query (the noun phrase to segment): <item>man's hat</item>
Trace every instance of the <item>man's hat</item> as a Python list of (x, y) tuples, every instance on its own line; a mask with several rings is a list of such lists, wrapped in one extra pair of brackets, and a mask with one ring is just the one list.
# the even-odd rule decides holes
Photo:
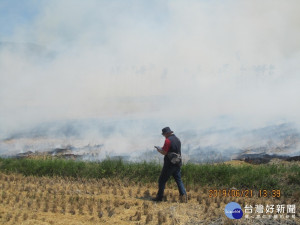
[(162, 135), (169, 133), (173, 133), (173, 131), (170, 131), (172, 130), (168, 127), (166, 127), (162, 129)]

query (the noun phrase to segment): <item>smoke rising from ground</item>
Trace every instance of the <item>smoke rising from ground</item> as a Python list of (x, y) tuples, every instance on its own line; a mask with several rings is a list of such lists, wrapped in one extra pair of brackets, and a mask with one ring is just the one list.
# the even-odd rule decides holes
[[(2, 140), (15, 134), (30, 131), (44, 123), (61, 123), (55, 131), (56, 133), (65, 121), (76, 121), (94, 119), (98, 121), (111, 121), (116, 131), (106, 138), (102, 130), (88, 129), (81, 124), (78, 129), (86, 143), (96, 140), (106, 143), (107, 151), (113, 150), (123, 152), (151, 148), (155, 141), (164, 141), (158, 137), (162, 127), (169, 126), (178, 133), (195, 129), (201, 130), (210, 129), (214, 130), (236, 128), (249, 130), (282, 123), (292, 123), (299, 128), (300, 120), (300, 108), (297, 102), (300, 84), (299, 71), (300, 47), (298, 41), (300, 37), (298, 9), (300, 5), (299, 1), (225, 1), (194, 1), (187, 3), (183, 1), (56, 1), (42, 1), (38, 3), (32, 0), (25, 3), (14, 1), (0, 3), (0, 136)], [(203, 145), (216, 145), (226, 142), (219, 137), (207, 139), (195, 136), (193, 140), (187, 135), (182, 138), (193, 143), (202, 140)], [(232, 134), (233, 145), (246, 146), (249, 139), (237, 140), (236, 135)], [(125, 125), (121, 121), (136, 121)], [(19, 7), (10, 7), (15, 4)]]

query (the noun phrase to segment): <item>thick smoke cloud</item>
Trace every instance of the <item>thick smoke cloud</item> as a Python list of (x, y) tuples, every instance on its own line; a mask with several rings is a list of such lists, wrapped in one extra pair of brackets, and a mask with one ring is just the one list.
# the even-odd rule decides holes
[[(2, 140), (31, 129), (44, 123), (87, 120), (110, 121), (122, 130), (104, 138), (102, 129), (78, 127), (81, 131), (85, 129), (81, 137), (88, 143), (93, 139), (105, 143), (106, 149), (123, 152), (151, 148), (153, 141), (164, 141), (155, 136), (165, 124), (182, 134), (191, 130), (222, 129), (236, 128), (249, 130), (282, 123), (293, 123), (298, 127), (300, 122), (300, 109), (297, 99), (299, 92), (300, 79), (298, 75), (300, 54), (299, 5), (299, 1), (192, 1), (188, 3), (184, 1), (47, 1), (37, 2), (32, 0), (27, 2), (23, 7), (32, 9), (22, 14), (22, 6), (18, 6), (18, 19), (13, 20), (13, 12), (9, 4), (0, 3), (2, 24), (12, 21), (1, 30), (0, 61), (0, 134)], [(203, 145), (225, 144), (228, 137), (220, 135), (202, 139), (197, 136), (192, 139), (187, 135), (183, 137), (185, 141), (195, 145), (201, 140)], [(238, 140), (235, 133), (231, 137), (237, 146), (244, 147), (250, 139)], [(129, 124), (119, 121), (136, 121)]]

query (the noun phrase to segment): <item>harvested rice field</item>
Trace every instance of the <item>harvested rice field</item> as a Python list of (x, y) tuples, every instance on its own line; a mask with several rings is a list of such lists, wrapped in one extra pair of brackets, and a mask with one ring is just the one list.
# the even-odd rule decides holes
[[(188, 203), (181, 203), (179, 199), (177, 187), (172, 183), (167, 186), (165, 192), (166, 197), (163, 202), (158, 203), (151, 201), (151, 197), (155, 197), (157, 189), (157, 183), (150, 183), (146, 184), (124, 180), (101, 178), (103, 179), (87, 179), (52, 177), (25, 176), (17, 173), (0, 173), (0, 224), (7, 224), (77, 224), (194, 224), (300, 224), (299, 215), (299, 202), (292, 202), (295, 200), (282, 198), (278, 199), (270, 198), (260, 198), (254, 197), (250, 198), (218, 197), (210, 197), (211, 192), (209, 187), (194, 186), (193, 188), (187, 187), (188, 199)], [(261, 218), (233, 220), (226, 218), (224, 211), (225, 205), (233, 200), (243, 206), (246, 204), (280, 204), (287, 203), (296, 204), (296, 213), (295, 218), (280, 218), (276, 219), (272, 218)]]

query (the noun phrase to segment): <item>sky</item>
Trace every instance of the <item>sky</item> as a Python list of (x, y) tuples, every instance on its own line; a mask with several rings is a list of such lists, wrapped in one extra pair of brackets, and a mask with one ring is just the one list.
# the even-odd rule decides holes
[(141, 121), (137, 131), (147, 135), (143, 129), (142, 120), (159, 121), (152, 126), (159, 133), (162, 127), (169, 126), (175, 130), (217, 127), (226, 127), (257, 128), (285, 122), (300, 124), (300, 106), (298, 102), (300, 81), (299, 73), (300, 45), (300, 21), (299, 10), (300, 2), (296, 0), (284, 1), (277, 0), (227, 1), (134, 1), (66, 0), (36, 1), (0, 0), (0, 136), (4, 138), (15, 132), (49, 121), (79, 120), (93, 118), (104, 120), (132, 119)]

